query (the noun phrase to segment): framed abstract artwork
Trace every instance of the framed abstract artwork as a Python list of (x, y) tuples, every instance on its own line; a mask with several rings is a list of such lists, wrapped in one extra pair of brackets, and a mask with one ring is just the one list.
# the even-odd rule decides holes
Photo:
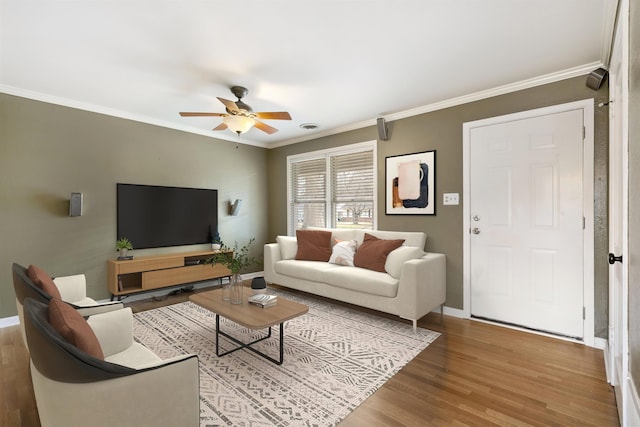
[(435, 215), (435, 168), (436, 150), (424, 152), (386, 157), (385, 164), (386, 214), (404, 214)]

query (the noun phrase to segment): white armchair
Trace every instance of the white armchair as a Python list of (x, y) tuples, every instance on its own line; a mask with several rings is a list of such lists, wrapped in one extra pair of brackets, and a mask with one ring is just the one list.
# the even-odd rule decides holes
[(63, 426), (82, 425), (103, 426), (137, 426), (142, 425), (165, 426), (199, 426), (199, 382), (198, 359), (196, 355), (185, 355), (163, 360), (133, 340), (132, 315), (130, 308), (93, 315), (86, 321), (98, 340), (105, 358), (101, 360), (82, 351), (65, 340), (49, 321), (48, 305), (26, 297), (24, 304), (25, 330), (30, 350), (32, 383), (42, 426)]

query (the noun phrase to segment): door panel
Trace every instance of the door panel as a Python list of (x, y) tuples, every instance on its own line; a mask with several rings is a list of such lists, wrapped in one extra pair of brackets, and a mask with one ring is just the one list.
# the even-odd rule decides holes
[(583, 169), (583, 110), (574, 110), (470, 129), (470, 211), (472, 232), (470, 242), (471, 286), (471, 315), (511, 323), (545, 331), (579, 338), (583, 337)]

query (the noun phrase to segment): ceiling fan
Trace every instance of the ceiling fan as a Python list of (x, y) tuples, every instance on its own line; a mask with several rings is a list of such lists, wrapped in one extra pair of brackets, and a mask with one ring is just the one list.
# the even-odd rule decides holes
[(248, 131), (251, 127), (255, 127), (260, 130), (268, 134), (273, 134), (279, 130), (257, 119), (268, 120), (291, 120), (291, 115), (287, 112), (253, 112), (252, 108), (241, 100), (247, 95), (249, 89), (239, 86), (233, 86), (230, 91), (238, 98), (235, 102), (222, 98), (216, 97), (226, 108), (226, 113), (200, 112), (180, 112), (179, 114), (184, 117), (212, 116), (217, 117), (223, 117), (223, 122), (212, 130), (222, 130), (229, 129), (239, 135)]

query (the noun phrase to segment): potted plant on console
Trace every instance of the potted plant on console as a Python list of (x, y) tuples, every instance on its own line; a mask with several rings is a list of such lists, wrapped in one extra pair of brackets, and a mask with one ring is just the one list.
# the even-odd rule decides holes
[(204, 262), (212, 265), (221, 264), (227, 267), (231, 272), (231, 278), (229, 284), (223, 286), (223, 299), (230, 300), (232, 304), (241, 304), (243, 296), (243, 288), (242, 279), (239, 273), (243, 269), (260, 263), (259, 259), (249, 255), (250, 245), (256, 240), (252, 237), (247, 244), (241, 247), (236, 243), (233, 250), (221, 242), (221, 248), (219, 253), (216, 253)]
[(133, 259), (133, 256), (129, 256), (127, 255), (127, 251), (133, 249), (133, 245), (129, 239), (125, 237), (122, 237), (116, 241), (116, 250), (119, 251), (119, 255), (118, 260), (124, 260)]
[(220, 251), (222, 246), (222, 241), (220, 237), (219, 233), (216, 229), (216, 231), (212, 239), (212, 244), (211, 244), (213, 252), (214, 251)]

